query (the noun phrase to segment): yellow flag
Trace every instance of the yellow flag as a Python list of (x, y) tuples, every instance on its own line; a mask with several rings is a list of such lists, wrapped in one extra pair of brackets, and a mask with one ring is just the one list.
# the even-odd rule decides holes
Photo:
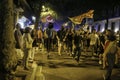
[(77, 16), (70, 18), (71, 17), (67, 17), (75, 24), (81, 24), (82, 20), (83, 20), (83, 16), (79, 15), (81, 16)]
[(94, 10), (91, 10), (86, 13), (82, 14), (78, 16), (72, 17), (73, 18), (67, 17), (75, 24), (81, 24), (81, 23), (84, 18), (93, 18), (93, 14)]
[(85, 18), (93, 18), (94, 13), (93, 15), (94, 10), (91, 10), (86, 13), (85, 14)]

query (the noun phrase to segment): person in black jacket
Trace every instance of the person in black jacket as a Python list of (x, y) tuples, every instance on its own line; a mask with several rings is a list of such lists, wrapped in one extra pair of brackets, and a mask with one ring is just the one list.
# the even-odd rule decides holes
[(58, 42), (58, 55), (62, 56), (61, 55), (61, 51), (65, 49), (61, 47), (65, 47), (63, 46), (64, 44), (64, 38), (66, 34), (65, 35), (65, 30), (64, 26), (61, 26), (61, 28), (58, 32), (57, 30), (57, 37), (56, 35)]
[(47, 28), (46, 31), (47, 36), (46, 41), (46, 46), (48, 55), (47, 56), (48, 60), (50, 58), (50, 54), (52, 42), (53, 29), (54, 26), (53, 23), (49, 23)]
[(22, 34), (20, 30), (21, 26), (18, 22), (18, 24), (16, 26), (14, 34), (15, 39), (16, 43), (15, 45), (17, 57), (18, 59), (22, 59), (23, 57), (23, 51), (22, 50), (23, 46), (22, 43), (23, 45)]
[[(82, 36), (80, 36), (79, 31), (76, 31), (76, 32), (73, 39), (74, 49), (73, 59), (74, 57), (75, 59), (78, 63), (79, 63), (81, 52), (80, 43), (81, 45)], [(77, 59), (76, 57), (77, 55)]]

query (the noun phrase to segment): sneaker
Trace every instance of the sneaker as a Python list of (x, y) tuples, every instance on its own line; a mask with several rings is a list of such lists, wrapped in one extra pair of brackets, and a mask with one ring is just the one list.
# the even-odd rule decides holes
[(73, 55), (75, 53), (72, 52), (71, 54)]
[(103, 75), (103, 79), (106, 80), (104, 73)]
[(95, 59), (94, 55), (93, 57), (92, 55), (91, 59)]
[(48, 60), (50, 57), (50, 55), (47, 55)]
[(98, 54), (94, 53), (92, 54), (95, 56)]
[(24, 70), (29, 70), (29, 68), (28, 67), (24, 67)]
[(85, 60), (81, 59), (78, 61), (82, 62)]
[(60, 52), (58, 55), (61, 56)]
[(100, 59), (99, 62), (100, 66), (102, 63), (102, 61)]
[(33, 59), (31, 59), (27, 62), (33, 63)]
[(106, 80), (111, 80), (111, 78), (106, 78), (104, 74), (103, 75), (103, 79)]
[(77, 62), (78, 63), (79, 63), (79, 59), (75, 58), (75, 59)]

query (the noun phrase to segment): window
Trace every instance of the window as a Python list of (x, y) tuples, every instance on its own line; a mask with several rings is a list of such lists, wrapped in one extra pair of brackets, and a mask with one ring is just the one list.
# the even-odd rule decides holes
[(108, 29), (108, 23), (105, 23), (105, 30)]
[(114, 32), (115, 28), (115, 22), (112, 22), (111, 25), (111, 30), (113, 30)]
[(100, 29), (101, 25), (98, 25), (98, 31), (100, 31)]

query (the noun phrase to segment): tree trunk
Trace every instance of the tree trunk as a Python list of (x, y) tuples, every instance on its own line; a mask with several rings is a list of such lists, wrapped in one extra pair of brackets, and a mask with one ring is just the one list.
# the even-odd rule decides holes
[(38, 8), (38, 10), (36, 10), (36, 14), (35, 17), (36, 15), (35, 27), (33, 28), (37, 29), (39, 25), (40, 18), (41, 8), (42, 10), (42, 5), (40, 4)]
[(13, 15), (14, 17), (13, 12), (13, 0), (1, 0), (0, 5), (0, 80), (14, 80), (13, 77), (12, 71), (14, 70), (17, 64), (17, 57), (15, 53), (15, 43), (14, 34), (13, 27), (14, 25), (13, 20)]

